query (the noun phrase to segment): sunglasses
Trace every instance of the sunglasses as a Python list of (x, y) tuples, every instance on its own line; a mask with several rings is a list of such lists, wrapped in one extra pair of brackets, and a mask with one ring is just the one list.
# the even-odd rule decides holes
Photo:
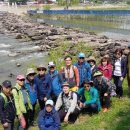
[(84, 57), (79, 57), (79, 59), (84, 59)]
[(18, 79), (19, 81), (24, 82), (26, 80), (24, 79)]
[(36, 74), (32, 73), (30, 74), (27, 75), (29, 76), (34, 76)]
[(87, 85), (84, 85), (85, 88), (89, 88), (91, 86)]
[(37, 68), (37, 71), (45, 71), (47, 69), (43, 68)]

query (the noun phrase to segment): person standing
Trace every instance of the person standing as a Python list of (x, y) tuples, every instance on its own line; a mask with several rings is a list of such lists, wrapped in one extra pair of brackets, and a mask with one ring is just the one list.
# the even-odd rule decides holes
[(60, 130), (61, 125), (59, 115), (57, 111), (55, 110), (54, 103), (52, 100), (47, 100), (45, 104), (45, 108), (41, 111), (39, 112), (38, 121), (38, 126), (40, 130)]
[(116, 86), (116, 90), (117, 96), (119, 96), (120, 99), (123, 95), (123, 89), (122, 85), (125, 77), (126, 77), (127, 71), (127, 61), (125, 57), (122, 57), (123, 54), (122, 49), (118, 48), (120, 49), (116, 49), (115, 52), (115, 59), (113, 69), (113, 74), (114, 82)]
[(98, 67), (98, 69), (102, 72), (104, 76), (110, 80), (112, 79), (112, 71), (113, 67), (112, 66), (109, 62), (108, 58), (104, 57), (101, 59), (101, 63)]
[(37, 96), (41, 110), (45, 107), (45, 103), (47, 100), (48, 99), (51, 97), (51, 93), (52, 87), (51, 77), (47, 74), (46, 75), (46, 70), (47, 70), (45, 66), (43, 65), (39, 65), (37, 68), (38, 74), (34, 79), (34, 84), (35, 82), (37, 92)]
[(129, 97), (130, 95), (130, 44), (128, 44), (128, 48), (129, 52), (127, 58), (127, 79), (129, 91)]
[(79, 87), (79, 83), (80, 81), (79, 76), (79, 72), (77, 67), (73, 65), (72, 64), (72, 57), (71, 56), (67, 56), (64, 58), (65, 64), (65, 66), (61, 68), (60, 72), (61, 76), (61, 80), (63, 84), (65, 81), (69, 83), (70, 87), (70, 90), (75, 91), (77, 91)]
[(13, 130), (14, 128), (14, 121), (16, 113), (16, 111), (14, 101), (13, 95), (11, 93), (12, 85), (10, 81), (6, 80), (2, 83), (2, 87), (1, 90), (2, 88), (0, 95), (0, 118), (2, 125), (4, 129), (5, 130)]
[(25, 87), (28, 93), (32, 106), (33, 109), (29, 111), (29, 126), (35, 126), (36, 125), (34, 121), (35, 112), (35, 108), (37, 101), (37, 95), (36, 86), (34, 82), (34, 77), (36, 73), (33, 68), (28, 68), (27, 70), (25, 83)]
[(14, 99), (16, 110), (16, 114), (18, 118), (19, 122), (18, 126), (18, 130), (23, 130), (28, 129), (29, 125), (28, 123), (28, 119), (29, 111), (32, 110), (32, 107), (28, 93), (25, 87), (25, 76), (23, 75), (18, 75), (16, 79), (17, 81), (15, 82), (17, 82), (13, 89), (12, 88), (12, 93), (14, 97)]
[(87, 61), (88, 61), (89, 65), (90, 63), (91, 71), (91, 79), (93, 82), (94, 78), (93, 76), (96, 71), (98, 71), (98, 66), (96, 64), (96, 60), (94, 56), (90, 56)]
[(62, 85), (61, 80), (59, 74), (60, 73), (56, 70), (54, 62), (49, 62), (48, 65), (49, 70), (48, 73), (50, 75), (52, 82), (52, 88), (51, 97), (55, 104), (56, 102), (56, 101), (59, 95), (62, 90), (61, 86), (62, 88)]
[(91, 79), (91, 69), (90, 64), (86, 61), (85, 60), (85, 54), (81, 52), (80, 54), (79, 52), (78, 58), (78, 62), (74, 64), (78, 69), (79, 73), (79, 77), (80, 81), (79, 88), (83, 87), (83, 82), (87, 80), (90, 81)]

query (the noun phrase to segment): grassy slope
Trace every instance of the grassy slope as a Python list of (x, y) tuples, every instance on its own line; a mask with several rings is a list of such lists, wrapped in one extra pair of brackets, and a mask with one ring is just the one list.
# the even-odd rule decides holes
[[(111, 107), (108, 112), (109, 113), (104, 113), (103, 114), (102, 109), (99, 113), (92, 116), (86, 115), (80, 115), (79, 119), (77, 123), (73, 125), (74, 124), (62, 124), (62, 130), (130, 130), (130, 100), (127, 95), (128, 93), (128, 87), (126, 79), (125, 80), (123, 85), (124, 89), (124, 97), (121, 99), (116, 98), (112, 98), (112, 102)], [(63, 44), (62, 46), (55, 51), (51, 51), (50, 54), (50, 58), (49, 60), (55, 59), (55, 62), (57, 63), (58, 69), (62, 64), (61, 65), (62, 60), (59, 58), (63, 57), (63, 50), (64, 50), (70, 46), (70, 44)], [(76, 47), (72, 48), (78, 50), (78, 52), (82, 51), (86, 53), (86, 54), (90, 54), (92, 53), (94, 55), (90, 50), (90, 47), (86, 47), (80, 44), (81, 45), (74, 46)], [(38, 130), (38, 128), (36, 127), (34, 128), (30, 128), (30, 130)], [(37, 111), (36, 118), (38, 115), (38, 113), (39, 109), (37, 104)], [(2, 130), (2, 127), (0, 127), (0, 130)], [(73, 59), (76, 60), (76, 58)], [(37, 120), (37, 118), (35, 119)], [(92, 51), (92, 48), (91, 49)]]

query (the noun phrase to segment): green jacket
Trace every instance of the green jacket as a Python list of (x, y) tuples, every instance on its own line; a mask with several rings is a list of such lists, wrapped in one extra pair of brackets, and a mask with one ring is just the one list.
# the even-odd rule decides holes
[[(23, 114), (24, 113), (28, 112), (27, 111), (25, 106), (23, 97), (22, 93), (21, 88), (17, 83), (14, 88), (13, 90), (12, 88), (12, 93), (14, 97), (14, 99), (16, 110), (16, 115), (18, 115), (18, 116)], [(28, 104), (28, 109), (32, 109), (32, 106), (27, 92)]]

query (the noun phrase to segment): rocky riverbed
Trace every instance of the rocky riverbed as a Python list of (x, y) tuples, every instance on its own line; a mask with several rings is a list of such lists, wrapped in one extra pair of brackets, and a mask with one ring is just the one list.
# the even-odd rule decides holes
[[(58, 27), (50, 26), (45, 23), (43, 24), (33, 22), (31, 19), (19, 16), (14, 14), (8, 13), (5, 12), (0, 15), (0, 33), (8, 35), (10, 34), (12, 35), (21, 42), (31, 42), (32, 45), (34, 45), (34, 47), (26, 50), (26, 51), (21, 50), (14, 52), (8, 56), (14, 56), (14, 57), (21, 54), (33, 53), (36, 52), (48, 51), (61, 45), (62, 41), (67, 41), (71, 43), (73, 45), (72, 46), (81, 42), (82, 42), (87, 45), (87, 44), (93, 46), (98, 56), (102, 56), (105, 54), (110, 54), (111, 58), (113, 55), (114, 49), (118, 47), (118, 48), (122, 48), (124, 50), (124, 54), (127, 54), (128, 52), (126, 48), (127, 48), (127, 44), (130, 43), (130, 42), (124, 39), (122, 40), (117, 40), (109, 39), (108, 37), (104, 36), (100, 36), (92, 32), (87, 32), (76, 30), (70, 28)], [(75, 52), (71, 51), (70, 53), (77, 53)]]

